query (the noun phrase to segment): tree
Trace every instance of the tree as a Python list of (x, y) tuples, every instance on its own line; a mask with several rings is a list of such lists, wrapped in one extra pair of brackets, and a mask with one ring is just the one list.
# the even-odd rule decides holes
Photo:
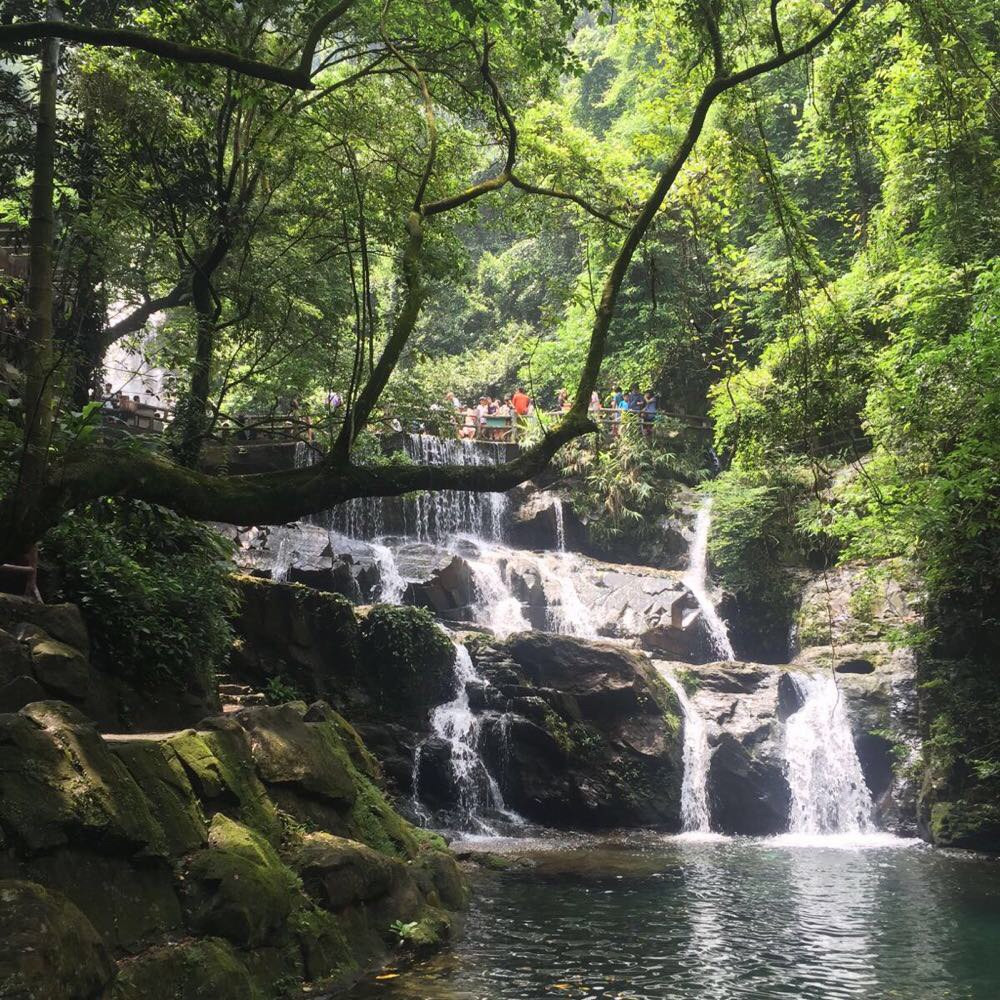
[[(101, 496), (128, 497), (162, 505), (193, 517), (276, 523), (321, 510), (353, 497), (395, 495), (417, 489), (504, 490), (538, 473), (564, 443), (593, 430), (586, 408), (598, 378), (619, 296), (630, 264), (702, 132), (712, 105), (725, 93), (809, 54), (827, 40), (861, 0), (845, 0), (832, 15), (823, 3), (798, 3), (785, 19), (776, 1), (745, 6), (712, 0), (654, 4), (645, 24), (662, 35), (661, 22), (673, 33), (669, 43), (687, 60), (694, 92), (675, 147), (626, 229), (604, 277), (571, 410), (541, 440), (512, 461), (497, 467), (365, 467), (351, 463), (352, 448), (369, 421), (413, 333), (428, 293), (425, 271), (429, 242), (437, 238), (439, 221), (496, 192), (512, 187), (534, 197), (555, 199), (610, 222), (609, 214), (579, 194), (536, 183), (521, 174), (518, 121), (492, 68), (497, 47), (511, 47), (525, 64), (563, 59), (562, 43), (538, 46), (537, 25), (519, 23), (526, 17), (548, 22), (542, 40), (565, 35), (577, 10), (565, 2), (526, 16), (522, 5), (462, 4), (460, 10), (386, 5), (377, 13), (345, 0), (310, 21), (297, 4), (260, 12), (260, 48), (276, 52), (272, 60), (145, 34), (132, 28), (63, 23), (53, 10), (45, 20), (0, 25), (0, 45), (11, 50), (32, 39), (54, 39), (142, 51), (177, 62), (219, 67), (255, 79), (301, 89), (314, 87), (315, 68), (339, 29), (364, 40), (414, 90), (424, 121), (422, 163), (414, 174), (398, 268), (399, 303), (385, 333), (377, 361), (364, 365), (364, 340), (372, 331), (359, 324), (354, 369), (343, 427), (328, 455), (318, 465), (286, 472), (242, 477), (212, 476), (151, 453), (118, 450), (78, 440), (53, 456), (54, 413), (50, 393), (53, 376), (51, 295), (52, 189), (56, 103), (54, 63), (40, 90), (32, 216), (31, 329), (21, 467), (16, 486), (0, 502), (6, 552), (22, 548), (74, 506)], [(443, 186), (441, 128), (433, 81), (443, 54), (459, 54), (467, 72), (456, 88), (485, 121), (492, 115), (499, 162), (465, 187), (448, 191)], [(427, 24), (445, 25), (443, 43), (436, 49), (421, 43), (421, 29)], [(210, 291), (195, 307), (207, 335)], [(290, 41), (306, 32), (294, 68), (286, 68), (296, 48)], [(196, 262), (192, 272), (192, 296), (206, 266)], [(473, 67), (480, 82), (474, 89), (466, 82)], [(205, 396), (200, 385), (191, 395), (199, 403)]]

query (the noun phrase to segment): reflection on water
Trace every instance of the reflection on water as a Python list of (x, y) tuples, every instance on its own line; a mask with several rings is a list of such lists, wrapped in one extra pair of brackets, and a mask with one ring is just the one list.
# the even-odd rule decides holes
[(586, 1000), (993, 1000), (1000, 995), (1000, 864), (985, 858), (955, 855), (882, 839), (865, 848), (782, 841), (651, 839), (604, 843), (571, 841), (557, 845), (534, 842), (515, 850), (526, 866), (500, 874), (485, 872), (476, 875), (476, 893), (463, 936), (452, 952), (391, 979), (364, 983), (350, 996), (356, 1000), (527, 1000), (557, 996)]

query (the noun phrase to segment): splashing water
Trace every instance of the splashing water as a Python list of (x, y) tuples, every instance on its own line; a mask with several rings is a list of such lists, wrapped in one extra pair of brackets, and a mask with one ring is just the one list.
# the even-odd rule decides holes
[(712, 755), (704, 720), (692, 703), (680, 680), (666, 667), (657, 666), (657, 671), (675, 693), (683, 713), (683, 775), (681, 793), (681, 810), (682, 828), (687, 833), (708, 834), (711, 830), (707, 791), (708, 773)]
[(498, 638), (504, 638), (516, 632), (529, 630), (532, 626), (525, 616), (521, 602), (512, 593), (506, 580), (501, 563), (503, 554), (501, 549), (481, 544), (479, 558), (468, 558), (476, 593), (476, 602), (473, 608), (474, 621), (490, 628)]
[(556, 591), (559, 600), (547, 607), (547, 625), (550, 631), (560, 634), (592, 639), (597, 638), (598, 634), (593, 624), (594, 616), (591, 610), (582, 602), (573, 579), (580, 569), (579, 560), (569, 552), (539, 556), (537, 562), (538, 569), (545, 583)]
[(286, 582), (293, 558), (293, 547), (286, 532), (282, 530), (271, 573), (271, 579), (276, 582)]
[[(487, 811), (515, 824), (523, 824), (522, 818), (506, 807), (499, 785), (486, 767), (479, 753), (480, 718), (470, 709), (467, 685), (471, 682), (487, 685), (487, 681), (479, 675), (465, 646), (455, 642), (455, 695), (452, 700), (434, 709), (430, 720), (432, 733), (449, 744), (452, 771), (458, 792), (459, 807), (464, 824), (475, 831), (492, 835), (497, 832), (482, 816)], [(419, 781), (420, 747), (415, 753), (413, 783), (418, 815), (424, 814), (419, 803)]]
[(707, 550), (711, 519), (712, 498), (707, 497), (698, 512), (695, 527), (695, 534), (691, 546), (689, 558), (689, 567), (683, 578), (683, 582), (696, 599), (706, 626), (713, 654), (720, 660), (735, 660), (735, 654), (730, 641), (726, 625), (719, 615), (712, 599), (707, 590)]
[(383, 603), (397, 605), (401, 603), (409, 582), (401, 574), (394, 554), (390, 548), (381, 541), (373, 540), (370, 544), (379, 573), (380, 587), (378, 600)]
[(792, 679), (805, 698), (804, 705), (785, 722), (784, 753), (791, 796), (789, 833), (801, 835), (866, 834), (874, 832), (872, 800), (864, 779), (840, 691), (831, 675), (792, 674)]

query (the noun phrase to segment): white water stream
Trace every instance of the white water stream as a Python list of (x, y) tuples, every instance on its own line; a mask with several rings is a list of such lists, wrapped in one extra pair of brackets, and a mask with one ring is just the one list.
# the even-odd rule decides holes
[(712, 752), (709, 743), (705, 722), (691, 701), (680, 680), (667, 667), (659, 666), (658, 671), (675, 693), (683, 713), (683, 775), (681, 791), (681, 810), (682, 828), (685, 833), (709, 834), (711, 830), (707, 788), (707, 781)]
[(872, 800), (864, 779), (841, 694), (832, 676), (825, 674), (793, 674), (793, 679), (805, 699), (801, 708), (785, 722), (784, 749), (791, 799), (789, 835), (847, 835), (868, 834), (874, 831)]
[[(506, 807), (499, 785), (486, 767), (479, 752), (480, 718), (470, 708), (468, 689), (469, 683), (488, 684), (477, 672), (467, 648), (455, 642), (455, 695), (452, 700), (435, 708), (430, 719), (432, 733), (449, 744), (451, 767), (459, 798), (459, 810), (465, 824), (478, 832), (493, 835), (497, 832), (484, 817), (485, 812), (517, 825), (523, 824), (522, 818)], [(421, 754), (418, 747), (414, 760), (414, 798), (419, 803), (418, 780)]]
[(688, 569), (682, 580), (697, 600), (706, 627), (713, 652), (719, 660), (735, 660), (735, 654), (730, 641), (726, 625), (717, 612), (715, 605), (707, 589), (707, 551), (711, 520), (712, 499), (707, 496), (698, 512), (695, 525), (695, 534), (691, 545)]

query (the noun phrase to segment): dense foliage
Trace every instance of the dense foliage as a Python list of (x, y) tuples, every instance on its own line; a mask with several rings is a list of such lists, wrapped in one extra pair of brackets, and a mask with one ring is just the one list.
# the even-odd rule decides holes
[(230, 619), (236, 608), (236, 594), (231, 575), (231, 554), (227, 543), (209, 528), (162, 509), (143, 504), (105, 501), (74, 513), (44, 538), (43, 557), (57, 565), (58, 598), (80, 606), (88, 625), (95, 654), (105, 668), (131, 681), (170, 678), (184, 686), (195, 677), (210, 689), (216, 670), (224, 666), (232, 638)]

